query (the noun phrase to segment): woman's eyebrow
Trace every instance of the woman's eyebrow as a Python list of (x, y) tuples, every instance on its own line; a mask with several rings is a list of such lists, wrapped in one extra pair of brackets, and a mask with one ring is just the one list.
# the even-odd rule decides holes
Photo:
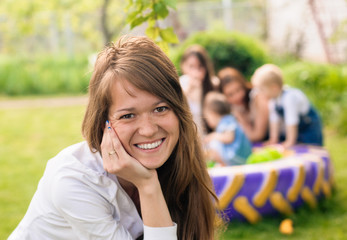
[[(119, 112), (125, 112), (123, 111), (128, 112), (134, 111), (137, 109), (134, 107), (130, 107), (128, 108), (124, 108), (116, 110), (117, 114)], [(158, 100), (160, 101), (153, 103), (155, 104), (152, 104), (153, 107), (163, 103), (166, 103), (166, 101), (162, 100)]]
[(159, 101), (153, 104), (153, 106), (156, 106), (163, 103), (166, 103), (166, 101), (162, 100)]
[(136, 109), (133, 107), (129, 107), (131, 108), (125, 108), (119, 109), (116, 111), (117, 113), (120, 112), (126, 112), (133, 111)]

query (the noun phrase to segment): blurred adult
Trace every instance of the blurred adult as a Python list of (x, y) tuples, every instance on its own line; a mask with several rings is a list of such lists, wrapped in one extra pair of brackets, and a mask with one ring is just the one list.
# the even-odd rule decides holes
[(252, 86), (237, 69), (231, 67), (227, 67), (222, 69), (217, 73), (220, 80), (220, 91), (226, 96), (227, 100), (231, 106), (233, 116), (235, 117), (243, 129), (246, 135), (251, 142), (257, 142), (264, 141), (267, 137), (268, 133), (269, 117), (268, 101), (267, 97), (254, 89), (252, 89)]
[[(203, 119), (202, 112), (202, 105), (205, 97), (207, 93), (215, 89), (218, 84), (218, 79), (214, 76), (213, 65), (210, 59), (206, 50), (202, 46), (198, 45), (192, 45), (186, 49), (181, 59), (181, 69), (183, 74), (180, 78), (180, 82), (183, 90), (188, 100), (189, 105), (194, 118), (195, 123), (196, 123), (200, 133), (202, 135), (209, 131), (206, 123)], [(214, 80), (214, 85), (212, 80)]]

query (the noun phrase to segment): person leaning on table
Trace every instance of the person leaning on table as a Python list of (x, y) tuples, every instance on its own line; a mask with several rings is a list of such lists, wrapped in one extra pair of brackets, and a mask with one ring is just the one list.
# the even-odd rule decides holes
[(145, 37), (122, 37), (119, 41), (106, 47), (98, 56), (89, 86), (89, 100), (82, 126), (82, 130), (85, 141), (66, 148), (49, 161), (28, 209), (24, 217), (8, 239), (161, 239), (214, 239), (215, 212), (212, 200), (217, 198), (212, 189), (211, 181), (207, 172), (196, 130), (188, 104), (180, 86), (175, 68), (169, 59), (152, 41)]

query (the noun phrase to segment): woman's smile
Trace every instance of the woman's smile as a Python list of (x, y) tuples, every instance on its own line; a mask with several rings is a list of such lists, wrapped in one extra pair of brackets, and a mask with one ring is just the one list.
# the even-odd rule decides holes
[(165, 139), (164, 137), (163, 139), (161, 139), (157, 141), (151, 143), (147, 143), (135, 144), (135, 146), (141, 149), (146, 150), (150, 150), (157, 149), (160, 145), (161, 147), (161, 145)]

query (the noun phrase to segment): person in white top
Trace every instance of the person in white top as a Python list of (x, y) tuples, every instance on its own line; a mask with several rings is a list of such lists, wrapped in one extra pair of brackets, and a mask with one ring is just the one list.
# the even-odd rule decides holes
[(318, 113), (310, 103), (305, 94), (299, 89), (285, 87), (283, 84), (283, 78), (281, 69), (275, 65), (271, 64), (265, 64), (257, 69), (252, 77), (252, 84), (270, 99), (269, 105), (270, 117), (270, 136), (269, 141), (265, 144), (275, 144), (280, 141), (284, 141), (281, 144), (285, 147), (289, 147), (295, 144), (300, 143), (316, 145), (323, 145), (322, 124)]
[(89, 85), (89, 100), (82, 126), (82, 132), (86, 141), (70, 146), (48, 161), (45, 171), (24, 217), (8, 239), (65, 239), (146, 239), (150, 240), (161, 239), (213, 239), (216, 214), (213, 201), (216, 197), (212, 189), (212, 185), (203, 156), (187, 101), (180, 86), (177, 73), (172, 63), (154, 42), (145, 37), (123, 37), (116, 43), (110, 44), (98, 56)]
[[(209, 132), (209, 128), (204, 119), (202, 112), (202, 105), (205, 98), (206, 94), (216, 88), (218, 84), (218, 79), (214, 76), (213, 65), (205, 48), (199, 45), (192, 45), (186, 49), (181, 59), (180, 64), (181, 69), (183, 74), (180, 78), (180, 82), (183, 90), (188, 100), (189, 105), (195, 122), (198, 128), (200, 135), (202, 136)], [(216, 79), (217, 81), (212, 81)]]

